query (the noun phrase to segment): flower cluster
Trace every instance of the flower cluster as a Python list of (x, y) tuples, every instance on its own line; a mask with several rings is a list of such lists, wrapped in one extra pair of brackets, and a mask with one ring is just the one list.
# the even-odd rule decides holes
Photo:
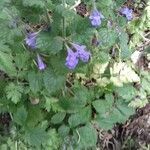
[[(65, 65), (70, 69), (75, 69), (79, 61), (80, 60), (85, 63), (88, 62), (91, 56), (91, 54), (90, 52), (86, 50), (86, 46), (85, 45), (81, 45), (73, 43), (71, 44), (73, 49), (67, 47), (68, 54), (66, 58), (66, 62)], [(91, 22), (91, 25), (96, 28), (100, 26), (102, 21), (103, 18), (104, 20), (104, 17), (101, 12), (97, 10), (96, 5), (93, 10), (92, 10), (90, 15), (89, 18)], [(33, 49), (35, 49), (37, 48), (36, 46), (37, 32), (32, 32), (34, 33), (28, 33), (25, 39), (26, 44), (29, 48)], [(127, 19), (130, 20), (133, 18), (132, 13), (133, 11), (127, 7), (123, 7), (125, 8), (121, 8), (120, 11), (121, 14), (126, 16)], [(43, 61), (39, 54), (37, 54), (37, 65), (39, 70), (44, 70), (46, 68), (46, 64)], [(100, 44), (100, 43), (96, 36), (94, 36), (92, 40), (92, 45), (97, 46)], [(111, 22), (108, 22), (108, 27), (112, 27)]]
[(128, 21), (132, 20), (133, 17), (132, 12), (133, 14), (133, 10), (128, 8), (129, 7), (125, 7), (120, 9), (120, 13), (126, 17)]
[(91, 13), (89, 17), (90, 20), (93, 27), (99, 27), (101, 24), (101, 19), (105, 18), (104, 17), (101, 12), (100, 12), (96, 9), (94, 9)]
[(80, 59), (82, 62), (88, 62), (91, 56), (91, 53), (87, 51), (86, 50), (86, 46), (82, 45), (77, 45), (79, 44), (72, 43), (73, 48), (77, 51), (74, 52), (72, 49), (68, 48), (67, 47), (68, 54), (67, 56), (65, 65), (70, 69), (75, 69), (75, 68), (77, 65)]

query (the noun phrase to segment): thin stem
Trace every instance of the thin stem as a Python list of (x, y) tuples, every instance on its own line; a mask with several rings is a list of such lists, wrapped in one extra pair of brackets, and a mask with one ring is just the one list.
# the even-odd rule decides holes
[[(64, 16), (63, 18), (63, 36), (64, 40), (66, 36), (66, 20)], [(65, 8), (66, 1), (67, 0), (62, 0), (63, 5)]]
[(93, 0), (93, 6), (95, 10), (96, 8), (96, 0)]
[(48, 10), (46, 8), (46, 15), (49, 25), (51, 25), (51, 19), (48, 13)]

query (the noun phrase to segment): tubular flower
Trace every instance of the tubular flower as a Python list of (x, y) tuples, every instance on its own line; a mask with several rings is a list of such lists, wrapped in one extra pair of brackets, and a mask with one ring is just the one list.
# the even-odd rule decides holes
[(101, 24), (101, 19), (105, 18), (104, 17), (101, 12), (100, 12), (96, 9), (94, 9), (91, 13), (89, 17), (90, 20), (93, 27), (99, 27)]
[(84, 45), (73, 44), (75, 43), (72, 44), (75, 49), (76, 49), (78, 56), (79, 59), (84, 62), (88, 62), (90, 58), (91, 54), (90, 52), (86, 51), (86, 46)]
[(133, 17), (132, 12), (133, 14), (133, 10), (128, 8), (129, 7), (125, 7), (120, 9), (120, 13), (126, 17), (128, 21), (132, 20)]
[(73, 52), (69, 47), (67, 50), (68, 51), (68, 55), (67, 56), (65, 65), (70, 69), (73, 70), (71, 69), (75, 69), (76, 65), (77, 67), (78, 61), (79, 61), (77, 55), (78, 57), (78, 53), (77, 52)]
[(37, 55), (37, 61), (38, 69), (40, 70), (44, 70), (46, 67), (46, 65), (43, 61), (40, 55), (38, 53)]
[(36, 47), (36, 41), (37, 33), (35, 32), (33, 33), (28, 33), (25, 39), (26, 45), (28, 45), (30, 48), (35, 49)]

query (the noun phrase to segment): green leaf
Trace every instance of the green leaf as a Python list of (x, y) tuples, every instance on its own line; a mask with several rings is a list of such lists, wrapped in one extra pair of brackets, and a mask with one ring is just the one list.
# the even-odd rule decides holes
[(50, 34), (44, 33), (40, 33), (37, 37), (37, 43), (36, 43), (38, 48), (42, 51), (49, 51), (50, 47), (50, 41), (52, 40), (50, 36), (48, 35)]
[(63, 42), (62, 38), (58, 36), (54, 37), (53, 38), (48, 35), (50, 34), (45, 33), (41, 33), (37, 38), (37, 47), (42, 51), (52, 54), (56, 54), (63, 49)]
[(0, 9), (4, 7), (6, 4), (6, 3), (10, 3), (12, 1), (10, 0), (1, 0), (0, 3)]
[(99, 114), (96, 116), (96, 120), (98, 124), (101, 128), (106, 129), (104, 130), (112, 129), (112, 128), (115, 124), (115, 123), (119, 122), (117, 123), (124, 123), (129, 117), (131, 115), (134, 113), (134, 109), (127, 106), (129, 105), (125, 103), (124, 104), (123, 100), (117, 100), (116, 108), (115, 106), (114, 108), (112, 107), (111, 111), (110, 111), (105, 114)]
[(75, 4), (75, 1), (73, 0), (66, 0), (66, 4), (67, 2), (70, 6), (71, 5)]
[(64, 75), (63, 76), (67, 75), (68, 71), (67, 66), (66, 68), (65, 63), (66, 55), (65, 55), (61, 53), (60, 55), (60, 53), (58, 54), (54, 56), (54, 54), (51, 58), (50, 56), (50, 64), (51, 64), (54, 71), (56, 73), (60, 75)]
[[(87, 102), (90, 97), (87, 89), (83, 87), (77, 87), (79, 88), (75, 88), (74, 91), (75, 96), (73, 98), (69, 98), (69, 101), (67, 96), (66, 98), (65, 98), (60, 101), (60, 103), (61, 107), (69, 113), (72, 113), (77, 112), (86, 105)], [(90, 100), (89, 101), (90, 103)]]
[(99, 35), (101, 43), (100, 47), (103, 49), (107, 49), (114, 45), (115, 44), (118, 37), (117, 32), (116, 34), (115, 30), (111, 30), (106, 28), (102, 28), (100, 29), (99, 30)]
[(13, 58), (11, 54), (9, 53), (7, 53), (3, 52), (4, 48), (6, 50), (4, 51), (9, 51), (9, 49), (6, 45), (5, 48), (3, 45), (2, 50), (1, 49), (0, 47), (0, 51), (1, 50), (0, 53), (0, 70), (4, 71), (6, 73), (10, 76), (15, 76), (17, 72), (15, 66), (13, 62)]
[(102, 0), (98, 2), (98, 6), (99, 5), (105, 8), (107, 5), (107, 7), (113, 4), (113, 1), (111, 0), (106, 0), (108, 1)]
[(0, 51), (8, 53), (11, 53), (11, 50), (8, 45), (6, 45), (2, 42), (0, 42)]
[(131, 101), (137, 94), (136, 90), (133, 86), (133, 85), (128, 84), (124, 84), (124, 86), (122, 87), (117, 87), (116, 90), (115, 90), (118, 95), (119, 96), (126, 100), (127, 101)]
[[(54, 107), (56, 107), (57, 104), (56, 103), (58, 102), (58, 99), (53, 97), (50, 97), (50, 98), (49, 97), (45, 97), (45, 99), (46, 101), (44, 106), (47, 111), (50, 112), (51, 108), (54, 110)], [(55, 104), (56, 104), (56, 105)]]
[(24, 126), (26, 123), (27, 115), (28, 113), (24, 107), (23, 105), (22, 107), (18, 108), (16, 113), (14, 113), (14, 121), (18, 124)]
[(6, 24), (3, 20), (3, 23), (0, 23), (0, 36), (1, 42), (5, 42), (4, 43), (7, 41), (9, 43), (13, 43), (13, 42), (14, 38), (13, 40), (14, 37), (12, 33), (12, 29), (11, 31), (8, 27), (8, 21)]
[(109, 57), (110, 58), (108, 53), (104, 51), (97, 51), (99, 52), (95, 55), (94, 53), (95, 57), (95, 63), (97, 63), (98, 62), (103, 64), (104, 63), (105, 63), (109, 61)]
[(111, 110), (112, 106), (114, 101), (113, 102), (113, 98), (112, 94), (106, 94), (105, 96), (105, 100), (101, 99), (95, 101), (94, 100), (92, 104), (94, 108), (95, 108), (97, 112), (101, 114), (105, 114)]
[(63, 39), (62, 41), (61, 37), (57, 37), (53, 38), (53, 40), (51, 42), (50, 52), (53, 54), (55, 54), (62, 50), (63, 46)]
[(121, 103), (117, 105), (117, 108), (120, 113), (120, 118), (118, 118), (118, 122), (123, 123), (132, 115), (136, 112), (135, 111), (132, 107), (130, 107), (125, 103)]
[(52, 150), (58, 150), (60, 148), (61, 144), (61, 139), (56, 130), (54, 129), (50, 129), (50, 131), (49, 129), (47, 133), (48, 135), (46, 142), (47, 143), (41, 144), (44, 145), (45, 149)]
[(62, 108), (66, 111), (68, 112), (66, 113), (73, 113), (77, 112), (86, 105), (86, 103), (85, 99), (71, 99), (73, 98), (69, 99), (66, 97), (66, 99), (61, 100), (59, 103)]
[(15, 85), (14, 83), (10, 83), (6, 88), (6, 90), (7, 98), (11, 100), (13, 103), (17, 104), (21, 99), (23, 91), (23, 87), (19, 85)]
[(55, 92), (59, 90), (64, 86), (65, 82), (65, 78), (66, 77), (55, 74), (52, 70), (48, 70), (44, 72), (43, 77), (45, 88), (49, 91), (47, 92), (51, 93)]
[(34, 146), (40, 148), (40, 147), (47, 139), (47, 133), (44, 131), (46, 130), (40, 127), (35, 127), (37, 128), (33, 128), (31, 129), (26, 131), (25, 136), (25, 141), (32, 146)]
[(117, 5), (117, 7), (119, 7), (125, 3), (127, 1), (125, 0), (117, 0), (115, 1)]
[(78, 126), (80, 124), (84, 124), (90, 121), (91, 117), (91, 107), (86, 107), (84, 108), (77, 113), (74, 114), (70, 116), (68, 121), (71, 128)]
[(147, 91), (148, 94), (150, 94), (150, 81), (146, 80), (148, 79), (143, 78), (142, 81), (141, 85), (142, 83), (142, 88), (146, 91)]
[(14, 59), (15, 60), (15, 64), (19, 70), (24, 69), (24, 70), (27, 69), (27, 64), (28, 66), (27, 62), (28, 63), (30, 57), (29, 57), (28, 53), (24, 52), (20, 53), (17, 53)]
[(124, 32), (123, 31), (119, 37), (120, 46), (121, 52), (121, 58), (124, 59), (129, 58), (131, 54), (131, 50), (129, 49), (128, 42), (128, 34)]
[(67, 136), (69, 134), (70, 128), (67, 126), (63, 124), (63, 125), (60, 126), (58, 130), (58, 132), (63, 138)]
[(34, 71), (28, 73), (28, 78), (29, 84), (31, 91), (35, 93), (41, 90), (41, 85), (42, 83), (41, 79), (42, 75), (40, 73), (32, 72)]
[[(112, 127), (114, 126), (114, 122), (117, 121), (113, 119), (116, 119), (111, 117), (113, 116), (108, 115), (110, 116), (104, 117), (100, 115), (97, 115), (96, 120), (98, 124), (100, 127), (101, 128), (106, 130), (111, 129), (112, 129)], [(116, 116), (115, 115), (115, 117), (116, 117)]]
[(39, 107), (31, 106), (30, 106), (28, 110), (27, 122), (26, 120), (28, 127), (35, 127), (38, 123), (42, 121), (44, 116), (43, 116), (42, 112)]
[(31, 0), (33, 1), (29, 0), (23, 0), (23, 5), (25, 6), (34, 7), (32, 6), (37, 7), (44, 8), (45, 4), (44, 6), (44, 1), (40, 0)]
[(60, 113), (56, 113), (56, 114), (52, 116), (51, 121), (53, 124), (57, 124), (61, 123), (64, 119), (66, 115), (66, 113), (64, 112), (58, 112)]
[(77, 146), (80, 148), (78, 149), (80, 149), (95, 148), (97, 140), (97, 133), (95, 129), (94, 129), (92, 125), (88, 124), (90, 125), (87, 125), (83, 127), (78, 128), (77, 130), (79, 134), (80, 138), (80, 141), (77, 142), (79, 142)]
[(92, 103), (94, 108), (95, 108), (98, 113), (102, 114), (107, 112), (108, 110), (109, 112), (110, 106), (106, 105), (109, 103), (105, 100), (97, 100)]

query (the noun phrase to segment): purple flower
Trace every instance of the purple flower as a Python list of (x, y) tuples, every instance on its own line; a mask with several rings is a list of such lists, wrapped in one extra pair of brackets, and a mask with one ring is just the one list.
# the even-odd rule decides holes
[(40, 55), (38, 53), (37, 56), (37, 63), (39, 70), (44, 70), (46, 67), (46, 65), (43, 61)]
[(125, 8), (121, 8), (120, 11), (121, 14), (126, 16), (126, 17), (128, 21), (132, 20), (133, 17), (132, 12), (133, 14), (133, 10), (128, 8), (129, 7), (123, 7)]
[(25, 39), (26, 44), (31, 48), (34, 49), (36, 48), (36, 41), (37, 33), (35, 32), (33, 33), (28, 33)]
[(77, 52), (73, 52), (69, 47), (67, 50), (68, 51), (68, 55), (67, 56), (65, 65), (70, 69), (75, 69), (76, 65), (77, 65), (79, 60), (78, 61), (77, 55), (78, 57), (78, 53)]
[(100, 12), (96, 9), (94, 9), (91, 13), (89, 17), (90, 20), (93, 27), (97, 27), (100, 26), (101, 22), (101, 19), (105, 18), (104, 17), (101, 12)]
[(86, 51), (86, 46), (85, 45), (81, 45), (75, 44), (73, 42), (72, 46), (77, 50), (78, 56), (79, 59), (84, 62), (88, 62), (90, 58), (91, 54), (90, 52)]

